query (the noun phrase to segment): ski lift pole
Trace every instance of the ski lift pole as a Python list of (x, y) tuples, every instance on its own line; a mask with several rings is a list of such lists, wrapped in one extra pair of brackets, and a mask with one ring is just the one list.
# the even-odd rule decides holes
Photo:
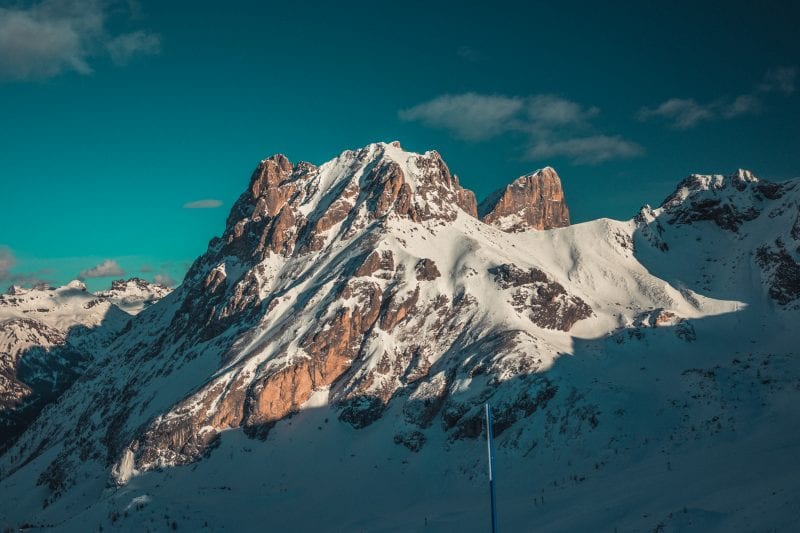
[(487, 442), (488, 466), (491, 505), (491, 529), (492, 533), (497, 533), (496, 503), (496, 498), (494, 472), (493, 436), (493, 435), (490, 403), (486, 402), (485, 407), (486, 428)]

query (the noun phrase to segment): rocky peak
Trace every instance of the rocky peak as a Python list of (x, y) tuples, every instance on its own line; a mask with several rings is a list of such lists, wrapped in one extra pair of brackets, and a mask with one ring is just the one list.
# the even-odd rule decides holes
[(126, 280), (122, 279), (112, 281), (111, 288), (108, 290), (96, 292), (95, 295), (111, 302), (116, 305), (129, 314), (137, 314), (145, 308), (159, 300), (171, 292), (170, 288), (156, 283), (152, 283), (137, 277), (133, 277)]
[(168, 287), (162, 284), (154, 282), (151, 282), (142, 278), (136, 277), (132, 277), (127, 279), (112, 280), (111, 290), (120, 291), (147, 290), (153, 290), (158, 288), (163, 289), (168, 289)]
[(741, 225), (758, 217), (767, 200), (775, 200), (781, 198), (786, 191), (787, 184), (775, 183), (757, 178), (751, 171), (740, 169), (729, 176), (693, 174), (684, 179), (675, 190), (661, 205), (661, 209), (669, 215), (668, 223), (673, 224), (688, 224), (701, 221), (711, 221), (723, 229), (737, 232)]
[(371, 144), (359, 150), (349, 150), (319, 167), (303, 162), (292, 164), (284, 155), (278, 154), (261, 161), (252, 175), (248, 189), (235, 204), (228, 219), (226, 231), (218, 245), (222, 254), (257, 262), (273, 253), (287, 257), (319, 250), (336, 237), (349, 238), (354, 232), (376, 220), (391, 216), (419, 221), (431, 219), (454, 220), (460, 210), (475, 217), (477, 213), (474, 193), (461, 187), (457, 177), (452, 175), (439, 154), (434, 151), (418, 154), (404, 151), (398, 142)]
[(741, 183), (758, 182), (759, 180), (751, 171), (744, 169), (738, 169), (735, 173), (730, 176), (731, 181), (735, 183)]
[(506, 232), (519, 232), (533, 229), (540, 230), (567, 226), (570, 224), (568, 207), (565, 200), (560, 178), (553, 168), (547, 167), (519, 178), (507, 186), (498, 190), (481, 203), (478, 213), (482, 221), (496, 226)]
[(732, 189), (740, 192), (745, 190), (751, 185), (770, 182), (761, 182), (750, 170), (739, 169), (728, 177), (720, 174), (711, 175), (699, 174), (692, 174), (679, 183), (675, 191), (663, 202), (662, 207), (668, 208), (681, 204), (690, 197), (704, 191), (710, 191), (711, 193), (722, 192), (726, 194)]

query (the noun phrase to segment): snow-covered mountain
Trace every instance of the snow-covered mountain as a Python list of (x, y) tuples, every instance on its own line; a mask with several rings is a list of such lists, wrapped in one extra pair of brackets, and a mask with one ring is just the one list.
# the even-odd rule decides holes
[(0, 296), (0, 450), (7, 448), (13, 439), (39, 412), (42, 408), (70, 386), (92, 361), (128, 323), (132, 315), (169, 292), (167, 288), (137, 278), (113, 281), (111, 290), (94, 293), (88, 292), (83, 282), (75, 280), (63, 287), (53, 288), (43, 285), (28, 289), (14, 286)]
[(134, 315), (139, 313), (146, 307), (156, 302), (171, 292), (171, 289), (161, 284), (149, 282), (141, 278), (133, 277), (126, 280), (123, 279), (112, 281), (111, 288), (107, 290), (97, 292), (96, 295), (105, 299), (111, 302), (121, 309), (130, 314)]
[(489, 400), (494, 412), (500, 527), (510, 530), (676, 530), (785, 529), (796, 522), (800, 491), (790, 465), (798, 448), (800, 376), (796, 355), (800, 268), (800, 182), (768, 183), (742, 170), (732, 176), (691, 176), (656, 210), (646, 206), (630, 221), (599, 220), (565, 227), (569, 217), (557, 173), (548, 168), (519, 179), (478, 206), (436, 152), (408, 153), (396, 143), (380, 143), (343, 154), (319, 167), (277, 155), (261, 161), (228, 218), (225, 231), (192, 266), (181, 286), (137, 315), (92, 362), (72, 386), (0, 458), (1, 510), (9, 524), (29, 523), (77, 531), (110, 526), (128, 530), (184, 528), (306, 530), (483, 530), (487, 529), (482, 407)]

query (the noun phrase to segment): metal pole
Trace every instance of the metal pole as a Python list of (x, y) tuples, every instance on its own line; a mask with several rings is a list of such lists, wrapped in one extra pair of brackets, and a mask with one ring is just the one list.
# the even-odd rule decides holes
[(492, 533), (497, 533), (496, 503), (496, 499), (494, 473), (493, 434), (491, 415), (491, 409), (488, 401), (485, 405), (486, 428), (487, 442), (488, 464), (491, 504), (491, 529)]

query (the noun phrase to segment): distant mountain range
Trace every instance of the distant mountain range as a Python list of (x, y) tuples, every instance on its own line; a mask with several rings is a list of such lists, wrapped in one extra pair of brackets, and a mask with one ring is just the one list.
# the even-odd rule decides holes
[(81, 281), (76, 280), (63, 287), (55, 288), (43, 285), (28, 289), (12, 285), (5, 294), (0, 295), (0, 450), (4, 450), (23, 429), (38, 415), (42, 408), (55, 399), (74, 382), (103, 351), (128, 323), (132, 316), (170, 292), (168, 288), (137, 278), (113, 281), (110, 290), (92, 294)]
[(490, 402), (494, 416), (500, 528), (510, 531), (671, 531), (790, 530), (800, 516), (800, 485), (793, 467), (800, 444), (800, 363), (800, 180), (771, 184), (742, 169), (730, 176), (690, 175), (657, 209), (646, 205), (629, 221), (602, 219), (571, 226), (559, 175), (549, 167), (519, 178), (481, 202), (459, 184), (437, 152), (409, 153), (396, 143), (376, 143), (341, 155), (319, 167), (277, 155), (261, 161), (229, 214), (223, 234), (213, 239), (174, 292), (137, 280), (115, 282), (111, 290), (91, 295), (77, 282), (56, 290), (14, 290), (0, 299), (0, 387), (5, 431), (0, 444), (0, 524), (87, 531), (110, 527), (133, 531), (186, 530), (484, 531), (488, 529), (483, 404)]

